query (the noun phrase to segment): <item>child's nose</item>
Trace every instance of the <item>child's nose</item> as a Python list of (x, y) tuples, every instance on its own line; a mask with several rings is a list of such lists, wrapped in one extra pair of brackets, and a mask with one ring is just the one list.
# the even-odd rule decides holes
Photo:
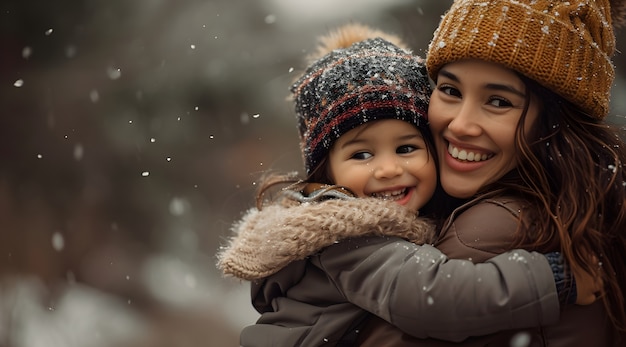
[(403, 168), (397, 157), (383, 157), (378, 159), (376, 166), (374, 170), (374, 176), (378, 179), (382, 179), (394, 177), (399, 175), (403, 173)]

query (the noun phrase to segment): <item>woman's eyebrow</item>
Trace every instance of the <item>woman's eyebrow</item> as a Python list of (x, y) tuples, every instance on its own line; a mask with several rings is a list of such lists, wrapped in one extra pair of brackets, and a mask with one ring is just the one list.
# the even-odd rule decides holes
[[(492, 90), (510, 92), (520, 96), (521, 97), (526, 97), (526, 94), (513, 86), (505, 84), (489, 83), (485, 85), (485, 88)], [(460, 79), (454, 74), (441, 68), (439, 74), (455, 82), (460, 83)]]
[(525, 98), (526, 96), (524, 92), (520, 91), (516, 88), (514, 86), (503, 84), (490, 83), (485, 86), (485, 88), (493, 90), (500, 91), (510, 92)]
[(459, 78), (454, 74), (450, 72), (443, 69), (442, 68), (439, 72), (439, 75), (443, 75), (443, 76), (456, 82), (460, 82)]

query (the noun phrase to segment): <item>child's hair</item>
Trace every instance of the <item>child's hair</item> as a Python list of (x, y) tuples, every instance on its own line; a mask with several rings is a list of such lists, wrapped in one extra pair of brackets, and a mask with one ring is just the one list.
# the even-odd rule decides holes
[(352, 129), (376, 120), (393, 119), (405, 121), (413, 125), (420, 131), (430, 152), (434, 154), (434, 145), (427, 121), (428, 105), (432, 91), (424, 60), (410, 52), (398, 37), (360, 24), (349, 24), (319, 38), (319, 44), (314, 54), (308, 57), (309, 66), (290, 88), (293, 98), (300, 139), (300, 145), (307, 177), (299, 179), (296, 174), (269, 174), (262, 178), (257, 191), (257, 207), (262, 206), (266, 193), (273, 187), (290, 184), (289, 189), (300, 189), (308, 183), (334, 184), (328, 174), (328, 153), (338, 138)]

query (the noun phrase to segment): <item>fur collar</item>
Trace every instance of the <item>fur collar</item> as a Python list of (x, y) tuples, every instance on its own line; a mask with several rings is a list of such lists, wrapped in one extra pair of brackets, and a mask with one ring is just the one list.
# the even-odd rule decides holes
[(416, 215), (400, 205), (390, 202), (372, 198), (353, 198), (351, 199), (333, 199), (312, 203), (289, 200), (267, 206), (260, 210), (254, 208), (250, 210), (232, 227), (233, 235), (226, 246), (221, 248), (218, 254), (218, 267), (225, 275), (247, 280), (261, 279), (277, 272), (291, 262), (305, 258), (343, 239), (368, 235), (397, 236), (419, 244), (432, 242), (434, 231), (432, 223)]

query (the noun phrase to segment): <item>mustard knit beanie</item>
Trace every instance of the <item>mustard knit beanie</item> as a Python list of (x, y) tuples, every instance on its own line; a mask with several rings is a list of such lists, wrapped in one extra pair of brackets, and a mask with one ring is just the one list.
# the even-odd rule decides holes
[[(430, 44), (427, 56), (427, 65), (430, 77), (435, 79), (442, 66), (448, 63), (469, 58), (499, 63), (536, 81), (577, 105), (593, 118), (602, 119), (608, 114), (610, 93), (615, 74), (611, 58), (615, 50), (615, 40), (610, 0), (587, 0), (565, 1), (543, 0), (456, 0), (442, 19)], [(616, 11), (623, 12), (623, 4), (615, 4)]]
[(429, 99), (432, 92), (424, 60), (420, 57), (411, 53), (398, 37), (358, 24), (348, 24), (321, 38), (317, 53), (304, 73), (291, 87), (298, 124), (302, 154), (307, 174), (311, 174), (328, 154), (329, 150), (337, 139), (348, 131), (368, 122), (384, 119), (396, 119), (405, 121), (421, 129), (427, 129), (427, 111)]

